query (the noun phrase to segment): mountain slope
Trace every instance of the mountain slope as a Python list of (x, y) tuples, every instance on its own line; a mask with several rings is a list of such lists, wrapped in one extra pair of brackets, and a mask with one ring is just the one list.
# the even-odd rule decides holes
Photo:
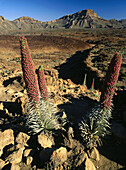
[(106, 20), (98, 16), (94, 11), (90, 9), (85, 9), (87, 10), (83, 10), (76, 13), (64, 16), (58, 19), (46, 22), (39, 21), (29, 17), (23, 17), (16, 19), (13, 21), (6, 20), (3, 16), (0, 16), (0, 30), (1, 34), (7, 33), (13, 31), (13, 32), (18, 31), (31, 31), (44, 29), (57, 28), (97, 28), (126, 28), (126, 19), (125, 19), (118, 21), (114, 19), (110, 20)]
[(93, 10), (89, 9), (85, 10), (83, 10), (73, 14), (69, 15), (67, 15), (63, 17), (56, 21), (62, 23), (65, 28), (71, 28), (75, 27), (75, 28), (79, 27), (88, 28), (114, 28), (112, 27), (117, 28), (121, 28), (123, 27), (121, 23), (120, 22), (116, 20), (116, 22), (112, 20), (106, 20), (98, 16)]

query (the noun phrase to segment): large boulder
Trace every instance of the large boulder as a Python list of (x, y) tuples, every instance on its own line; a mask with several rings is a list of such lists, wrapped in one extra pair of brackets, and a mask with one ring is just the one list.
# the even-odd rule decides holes
[(52, 140), (50, 138), (43, 134), (39, 134), (41, 135), (38, 135), (38, 143), (42, 146), (40, 147), (47, 148), (51, 148), (53, 144)]
[(60, 148), (55, 150), (52, 155), (51, 158), (50, 158), (55, 168), (59, 166), (60, 165), (62, 165), (66, 160), (67, 162), (67, 149), (64, 147), (60, 147)]

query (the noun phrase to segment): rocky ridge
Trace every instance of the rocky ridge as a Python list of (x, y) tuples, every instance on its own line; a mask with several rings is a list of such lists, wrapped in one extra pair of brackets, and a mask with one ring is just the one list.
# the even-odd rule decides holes
[(15, 32), (19, 31), (20, 32), (32, 31), (34, 32), (36, 30), (49, 29), (70, 28), (126, 28), (126, 20), (124, 19), (118, 21), (114, 19), (108, 20), (106, 20), (98, 16), (97, 13), (90, 9), (86, 9), (75, 13), (73, 14), (67, 15), (55, 20), (44, 22), (37, 20), (34, 19), (26, 16), (18, 18), (13, 21), (6, 20), (3, 16), (0, 16), (0, 30), (1, 34), (8, 34), (9, 32), (10, 31)]

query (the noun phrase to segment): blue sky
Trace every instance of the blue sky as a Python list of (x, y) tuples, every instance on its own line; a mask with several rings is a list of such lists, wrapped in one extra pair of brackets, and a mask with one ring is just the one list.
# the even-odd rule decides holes
[(28, 16), (41, 21), (49, 21), (57, 19), (65, 15), (70, 14), (86, 9), (92, 9), (101, 17), (107, 19), (112, 19), (114, 18), (118, 20), (121, 19), (126, 19), (126, 0), (60, 0), (18, 0), (0, 0), (0, 16), (4, 16), (6, 19), (11, 20), (24, 16)]

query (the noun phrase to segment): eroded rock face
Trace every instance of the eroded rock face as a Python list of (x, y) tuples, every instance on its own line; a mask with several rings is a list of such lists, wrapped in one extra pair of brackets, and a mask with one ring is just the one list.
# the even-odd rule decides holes
[(54, 151), (51, 157), (51, 161), (53, 162), (54, 167), (58, 167), (58, 166), (63, 164), (67, 159), (67, 149), (64, 147), (60, 147), (60, 148)]
[(0, 157), (3, 153), (3, 148), (8, 145), (13, 144), (14, 144), (14, 134), (12, 129), (8, 129), (2, 132), (0, 132)]

